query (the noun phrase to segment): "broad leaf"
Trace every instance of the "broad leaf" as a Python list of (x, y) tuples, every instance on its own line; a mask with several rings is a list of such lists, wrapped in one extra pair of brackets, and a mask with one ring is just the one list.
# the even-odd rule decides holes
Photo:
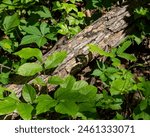
[(33, 109), (34, 109), (32, 105), (25, 103), (19, 103), (17, 106), (17, 111), (21, 117), (22, 118), (25, 120), (30, 120), (32, 117), (32, 113)]
[(38, 37), (40, 38), (35, 41), (35, 42), (38, 46), (39, 48), (43, 46), (47, 43), (47, 39), (44, 37)]
[(3, 115), (11, 113), (15, 111), (17, 102), (15, 102), (17, 101), (9, 97), (8, 96), (5, 100), (1, 101), (0, 102), (0, 115)]
[(40, 36), (42, 35), (38, 28), (34, 26), (22, 26), (21, 28), (26, 32), (29, 34)]
[(20, 24), (20, 22), (19, 18), (17, 14), (13, 14), (12, 16), (6, 16), (3, 23), (3, 26), (7, 34), (8, 33), (11, 31)]
[(65, 79), (64, 81), (65, 82), (60, 85), (62, 88), (67, 88), (65, 89), (71, 90), (73, 86), (76, 81), (74, 77), (70, 75), (68, 75)]
[(40, 30), (43, 36), (51, 31), (49, 29), (47, 26), (47, 24), (48, 23), (42, 22), (40, 26)]
[(82, 88), (87, 86), (89, 84), (85, 81), (81, 80), (80, 81), (76, 81), (73, 85), (72, 90), (78, 90), (82, 89)]
[(23, 37), (21, 41), (21, 45), (31, 44), (32, 43), (36, 43), (37, 41), (38, 40), (42, 37), (38, 35), (27, 35)]
[(0, 41), (0, 47), (1, 47), (6, 51), (10, 53), (14, 50), (12, 50), (12, 45), (13, 45), (11, 40), (7, 39), (2, 39), (4, 40)]
[(22, 95), (23, 97), (26, 102), (33, 103), (34, 99), (35, 101), (36, 95), (36, 91), (35, 90), (31, 85), (25, 84), (23, 88)]
[(42, 61), (42, 54), (41, 50), (40, 50), (36, 48), (24, 48), (19, 51), (14, 53), (14, 54), (19, 56), (21, 58), (28, 59), (32, 57), (36, 57), (41, 63)]
[(67, 55), (66, 51), (59, 51), (61, 52), (56, 52), (51, 55), (46, 59), (45, 63), (44, 67), (45, 65), (45, 69), (49, 69), (57, 67), (66, 57)]
[(53, 99), (48, 95), (41, 95), (36, 99), (36, 103), (37, 101), (38, 103), (36, 107), (36, 113), (37, 115), (48, 111), (50, 110), (50, 108), (54, 107), (57, 103), (57, 101)]
[(1, 72), (0, 77), (0, 83), (4, 84), (8, 84), (9, 80), (9, 75), (10, 73), (9, 72), (5, 73)]
[(22, 65), (18, 68), (17, 74), (24, 76), (32, 76), (41, 71), (43, 70), (41, 69), (43, 69), (41, 65), (36, 63), (26, 63)]
[(33, 81), (33, 83), (41, 86), (46, 86), (46, 82), (41, 78), (40, 77), (36, 77)]
[(51, 18), (52, 17), (50, 12), (49, 8), (48, 8), (44, 6), (42, 6), (42, 9), (36, 12), (34, 12), (40, 15), (40, 17), (45, 18)]
[(52, 84), (59, 85), (65, 82), (63, 79), (56, 75), (57, 76), (53, 76), (49, 77), (48, 82), (48, 83)]
[(79, 109), (79, 108), (75, 102), (69, 101), (63, 101), (65, 102), (60, 102), (55, 108), (56, 112), (63, 114), (67, 114), (71, 116), (75, 116), (77, 113)]

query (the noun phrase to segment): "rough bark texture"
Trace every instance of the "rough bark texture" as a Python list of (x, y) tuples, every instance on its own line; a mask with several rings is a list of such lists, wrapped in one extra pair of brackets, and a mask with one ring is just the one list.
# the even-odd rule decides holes
[[(124, 7), (119, 7), (115, 8), (111, 11), (110, 11), (99, 19), (86, 28), (74, 37), (66, 42), (65, 43), (64, 45), (57, 45), (57, 49), (48, 52), (48, 53), (44, 55), (45, 58), (51, 54), (56, 51), (60, 51), (65, 50), (68, 54), (67, 58), (63, 61), (63, 63), (58, 66), (53, 72), (48, 75), (42, 75), (38, 76), (41, 77), (46, 81), (49, 75), (58, 75), (63, 77), (70, 73), (74, 74), (78, 72), (97, 56), (98, 55), (92, 55), (89, 51), (87, 46), (86, 45), (91, 43), (96, 44), (103, 48), (103, 49), (108, 50), (112, 47), (117, 46), (121, 41), (121, 40), (125, 38), (127, 34), (131, 32), (132, 28), (130, 24), (130, 20), (131, 14), (130, 14), (128, 6), (122, 6)], [(16, 84), (12, 84), (7, 87), (13, 90), (18, 94), (19, 94), (22, 88), (22, 85)], [(32, 80), (28, 82), (32, 84)]]

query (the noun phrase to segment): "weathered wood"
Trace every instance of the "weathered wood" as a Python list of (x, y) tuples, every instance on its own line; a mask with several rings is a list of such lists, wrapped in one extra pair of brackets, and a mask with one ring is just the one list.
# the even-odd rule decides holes
[[(51, 54), (56, 51), (60, 51), (65, 50), (68, 54), (67, 58), (63, 61), (63, 63), (58, 66), (51, 74), (47, 75), (40, 75), (39, 77), (43, 78), (46, 82), (50, 75), (58, 75), (63, 77), (70, 73), (74, 74), (78, 72), (97, 56), (98, 55), (92, 55), (89, 51), (87, 46), (86, 45), (91, 43), (99, 45), (101, 47), (106, 50), (109, 50), (109, 48), (116, 46), (120, 43), (121, 40), (125, 38), (127, 34), (131, 32), (132, 28), (130, 24), (130, 19), (131, 15), (128, 6), (122, 6), (124, 7), (119, 7), (115, 8), (104, 15), (99, 19), (86, 28), (74, 37), (66, 42), (65, 43), (64, 45), (57, 45), (58, 47), (54, 50), (50, 51), (46, 54), (44, 56), (45, 59)], [(22, 85), (12, 84), (7, 87), (13, 90), (17, 93), (21, 93), (20, 92), (22, 88)], [(32, 84), (32, 80), (28, 82)], [(77, 61), (77, 60), (81, 60), (82, 61)]]

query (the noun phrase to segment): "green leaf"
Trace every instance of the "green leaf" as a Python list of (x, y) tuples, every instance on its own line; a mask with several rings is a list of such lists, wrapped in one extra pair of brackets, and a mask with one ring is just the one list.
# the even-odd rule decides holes
[(73, 10), (76, 12), (78, 12), (78, 10), (75, 4), (62, 3), (62, 9), (66, 9), (64, 10), (68, 13), (67, 14)]
[(91, 112), (96, 113), (96, 107), (94, 102), (87, 102), (83, 103), (80, 103), (79, 106), (79, 112)]
[(134, 40), (138, 45), (142, 42), (143, 38), (140, 36), (141, 37), (134, 35), (133, 36)]
[(132, 44), (131, 40), (126, 40), (128, 41), (123, 42), (123, 44), (118, 48), (117, 53), (117, 54), (121, 54)]
[(24, 45), (34, 43), (36, 43), (38, 39), (39, 42), (39, 39), (42, 37), (38, 35), (27, 35), (23, 37), (21, 41), (20, 45)]
[(145, 99), (146, 100), (142, 100), (139, 105), (141, 111), (145, 110), (147, 108), (148, 104), (147, 100)]
[(45, 65), (45, 69), (49, 69), (57, 67), (66, 57), (67, 55), (66, 51), (59, 51), (61, 52), (56, 52), (49, 56), (48, 57), (45, 62), (44, 67)]
[(74, 26), (76, 27), (69, 27), (69, 33), (73, 34), (74, 35), (80, 32), (81, 30), (79, 26)]
[(47, 26), (48, 24), (44, 22), (42, 22), (40, 26), (40, 30), (43, 36), (46, 36), (44, 35), (50, 32), (50, 31), (48, 27)]
[(71, 90), (73, 86), (76, 81), (74, 77), (70, 75), (68, 75), (65, 79), (64, 81), (65, 82), (60, 85), (62, 88), (67, 88), (65, 89)]
[(97, 69), (95, 69), (92, 74), (92, 75), (96, 76), (100, 76), (103, 72), (101, 70)]
[(56, 34), (52, 33), (48, 33), (50, 34), (47, 34), (44, 36), (48, 39), (52, 40), (57, 41), (57, 39)]
[(9, 74), (11, 73), (7, 72), (9, 73), (5, 73), (1, 72), (0, 77), (0, 83), (4, 84), (8, 84), (9, 80)]
[(120, 53), (122, 54), (118, 54), (118, 56), (127, 60), (134, 61), (136, 61), (137, 60), (135, 56), (130, 54), (124, 53)]
[(98, 53), (103, 56), (110, 57), (115, 57), (115, 54), (107, 52), (106, 52), (102, 49), (96, 45), (94, 44), (90, 44), (86, 45), (88, 46), (90, 51), (93, 52)]
[(142, 83), (144, 88), (142, 92), (143, 92), (144, 96), (149, 97), (150, 95), (150, 81), (145, 81)]
[(34, 26), (22, 26), (21, 28), (26, 32), (29, 34), (40, 36), (42, 35), (38, 28)]
[(78, 90), (82, 89), (82, 88), (87, 86), (89, 84), (85, 81), (81, 80), (80, 81), (76, 81), (73, 85), (72, 90)]
[(42, 6), (42, 9), (34, 13), (36, 13), (40, 15), (40, 17), (45, 18), (51, 18), (52, 16), (51, 17), (51, 13), (49, 9), (50, 8), (48, 8), (44, 6)]
[(20, 21), (18, 16), (16, 13), (11, 16), (6, 16), (3, 23), (3, 26), (7, 34), (8, 33), (11, 31), (20, 24)]
[(61, 102), (57, 105), (56, 106), (55, 108), (56, 112), (63, 114), (67, 114), (71, 116), (75, 116), (77, 113), (79, 109), (79, 108), (75, 102), (69, 101), (63, 101), (65, 102)]
[(69, 31), (69, 30), (67, 25), (63, 23), (58, 23), (57, 25), (60, 29), (59, 28), (58, 33), (63, 34), (61, 35), (65, 35), (70, 32)]
[(17, 110), (19, 114), (21, 117), (22, 118), (25, 120), (30, 120), (32, 117), (32, 113), (33, 109), (34, 109), (32, 105), (24, 103), (19, 103), (17, 106)]
[(55, 105), (56, 107), (57, 101), (53, 99), (48, 95), (43, 95), (45, 94), (41, 95), (36, 99), (36, 103), (37, 101), (38, 103), (36, 107), (36, 114), (38, 115), (42, 113), (44, 113), (50, 110), (50, 108), (54, 107)]
[(143, 111), (140, 113), (135, 115), (135, 113), (133, 116), (134, 120), (142, 119), (145, 120), (150, 120), (150, 116), (149, 113)]
[(112, 62), (113, 62), (112, 65), (117, 67), (121, 65), (121, 61), (117, 58), (111, 58)]
[(35, 42), (38, 46), (40, 49), (40, 47), (45, 45), (47, 43), (47, 39), (44, 37), (38, 37), (40, 38), (35, 41)]
[(41, 78), (40, 77), (36, 77), (33, 81), (33, 83), (41, 86), (46, 86), (46, 82)]
[(14, 50), (12, 50), (12, 45), (13, 45), (11, 40), (7, 39), (4, 39), (0, 41), (0, 47), (1, 47), (6, 51), (10, 53)]
[(49, 77), (48, 82), (48, 83), (52, 84), (59, 85), (65, 82), (64, 81), (64, 80), (58, 76), (56, 75), (57, 76), (53, 76)]
[(40, 50), (36, 48), (24, 48), (19, 51), (14, 53), (14, 54), (19, 56), (21, 58), (28, 59), (32, 57), (36, 57), (41, 63), (42, 61), (42, 54), (41, 50)]
[(16, 104), (17, 104), (16, 100), (13, 99), (9, 97), (8, 96), (5, 100), (1, 101), (0, 102), (0, 115), (4, 115), (14, 112), (16, 108)]
[(22, 95), (25, 101), (29, 103), (33, 103), (36, 97), (36, 92), (34, 88), (30, 85), (29, 84), (25, 84), (23, 87)]
[(96, 89), (96, 87), (91, 85), (88, 85), (84, 87), (79, 90), (79, 92), (82, 96), (80, 97), (82, 98), (78, 97), (78, 102), (83, 102), (96, 100), (97, 87)]
[(131, 84), (132, 84), (130, 80), (128, 79), (124, 80), (120, 78), (117, 79), (112, 81), (111, 85), (110, 92), (112, 96), (115, 95), (123, 94), (127, 92), (129, 92), (130, 88), (131, 88)]
[(43, 70), (41, 69), (43, 69), (41, 65), (36, 63), (26, 63), (22, 65), (18, 68), (17, 74), (24, 76), (32, 76), (41, 71)]

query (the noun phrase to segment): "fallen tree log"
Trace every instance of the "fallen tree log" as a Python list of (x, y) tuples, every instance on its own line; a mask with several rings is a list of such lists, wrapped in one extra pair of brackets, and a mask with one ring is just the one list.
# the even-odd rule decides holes
[[(130, 9), (127, 4), (126, 6), (121, 7), (117, 7), (107, 13), (100, 18), (82, 31), (74, 37), (66, 42), (65, 43), (64, 45), (57, 45), (57, 47), (55, 47), (55, 50), (50, 51), (44, 55), (45, 60), (50, 54), (51, 54), (57, 51), (61, 51), (63, 50), (67, 51), (68, 55), (66, 59), (51, 73), (47, 75), (41, 75), (37, 76), (40, 77), (44, 80), (47, 81), (48, 77), (51, 75), (58, 75), (62, 77), (66, 76), (68, 74), (75, 74), (78, 72), (97, 56), (98, 55), (92, 55), (89, 51), (87, 46), (86, 45), (91, 43), (96, 44), (102, 48), (106, 50), (109, 50), (109, 48), (116, 46), (131, 32), (132, 32), (133, 27), (130, 18), (131, 16)], [(19, 95), (22, 89), (23, 84), (11, 84), (7, 86), (8, 88), (14, 91)], [(83, 60), (81, 61), (77, 61), (77, 58), (82, 58)], [(27, 83), (32, 83), (33, 81), (31, 80)], [(51, 87), (49, 87), (50, 91)]]

